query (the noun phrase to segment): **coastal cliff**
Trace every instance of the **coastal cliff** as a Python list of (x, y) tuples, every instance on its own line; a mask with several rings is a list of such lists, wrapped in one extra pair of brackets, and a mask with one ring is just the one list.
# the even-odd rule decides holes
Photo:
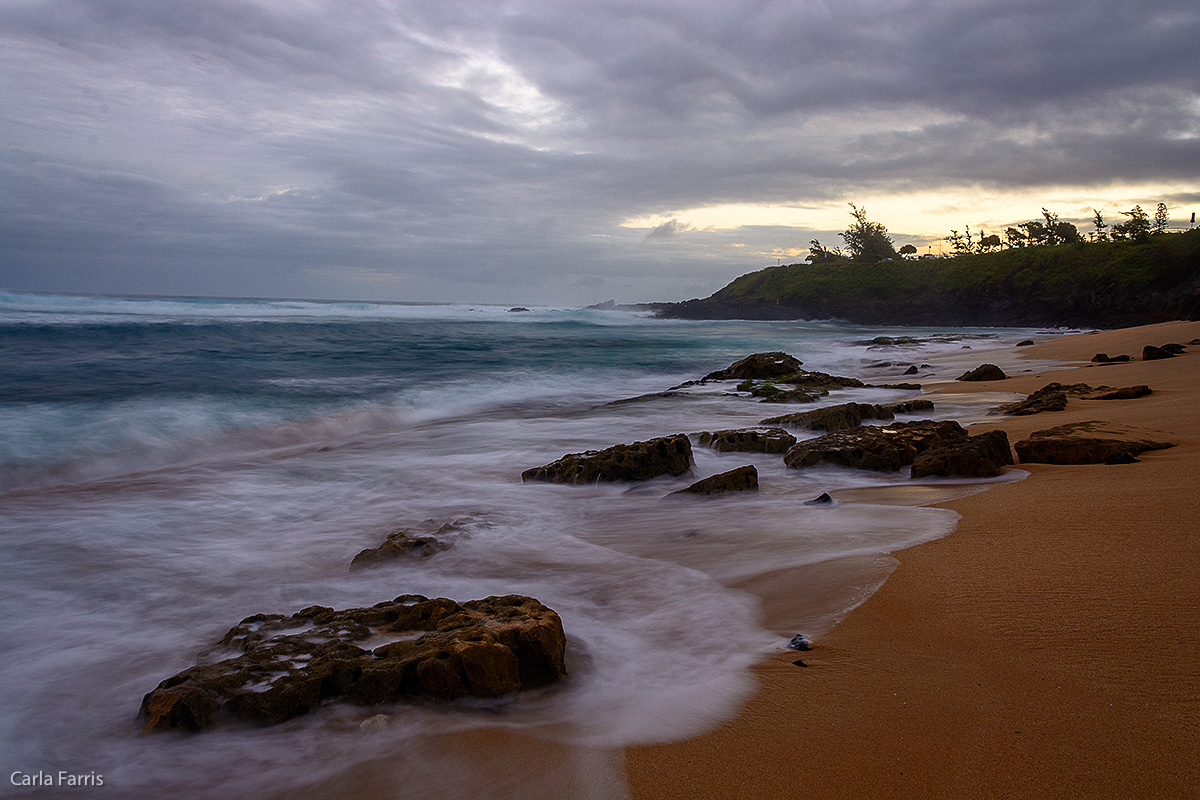
[(854, 323), (885, 325), (1083, 326), (1108, 328), (1200, 317), (1200, 228), (1183, 233), (1154, 236), (1147, 243), (1113, 242), (1018, 248), (998, 252), (942, 258), (863, 263), (843, 260), (824, 263), (775, 266), (743, 275), (707, 298), (641, 306), (663, 317), (689, 319), (838, 319)]

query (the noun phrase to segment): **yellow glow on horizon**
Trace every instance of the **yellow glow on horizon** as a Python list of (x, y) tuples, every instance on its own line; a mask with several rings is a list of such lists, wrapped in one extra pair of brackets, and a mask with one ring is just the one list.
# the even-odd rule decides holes
[[(683, 227), (716, 232), (752, 226), (796, 227), (812, 231), (843, 231), (851, 221), (848, 201), (866, 209), (870, 220), (882, 223), (899, 244), (908, 239), (920, 240), (941, 239), (953, 229), (963, 231), (968, 224), (973, 232), (983, 229), (991, 233), (1002, 233), (1003, 228), (1028, 220), (1040, 219), (1043, 206), (1064, 220), (1090, 220), (1094, 209), (1100, 209), (1109, 224), (1125, 220), (1119, 212), (1140, 204), (1152, 214), (1156, 203), (1173, 195), (1200, 191), (1195, 184), (1133, 184), (1005, 190), (966, 187), (899, 194), (861, 194), (844, 202), (832, 202), (806, 206), (729, 204), (672, 211), (627, 220), (622, 225), (627, 228), (652, 229), (675, 219)], [(1171, 209), (1175, 224), (1188, 216), (1180, 209)]]

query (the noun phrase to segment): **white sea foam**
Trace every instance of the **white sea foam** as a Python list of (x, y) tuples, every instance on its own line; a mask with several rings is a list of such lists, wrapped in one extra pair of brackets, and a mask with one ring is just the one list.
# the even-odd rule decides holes
[[(841, 561), (858, 563), (948, 532), (956, 519), (950, 512), (844, 503), (823, 509), (802, 504), (826, 490), (908, 480), (835, 468), (788, 470), (778, 456), (696, 452), (694, 475), (629, 485), (568, 486), (520, 483), (520, 471), (563, 455), (666, 434), (746, 426), (787, 410), (731, 395), (732, 383), (688, 387), (684, 397), (653, 397), (613, 406), (609, 401), (658, 392), (758, 349), (795, 351), (811, 368), (844, 373), (875, 364), (863, 330), (832, 325), (617, 322), (609, 315), (601, 332), (594, 320), (563, 349), (561, 326), (544, 333), (549, 353), (512, 368), (505, 350), (460, 370), (369, 372), (370, 350), (345, 372), (254, 376), (245, 392), (117, 396), (0, 405), (6, 487), (0, 512), (0, 682), (14, 688), (0, 713), (0, 753), (23, 771), (103, 768), (106, 796), (267, 797), (342, 779), (359, 769), (404, 776), (386, 784), (400, 797), (478, 797), (523, 797), (577, 795), (586, 775), (603, 798), (621, 796), (604, 748), (692, 735), (735, 712), (753, 686), (747, 668), (794, 630), (767, 630), (757, 598), (734, 587), (783, 571), (829, 566), (821, 574), (836, 582)], [(196, 659), (238, 620), (257, 612), (290, 614), (308, 605), (365, 606), (408, 592), (466, 600), (512, 592), (533, 596), (560, 612), (568, 633), (570, 678), (564, 685), (500, 702), (390, 708), (387, 728), (366, 738), (358, 723), (377, 711), (331, 706), (273, 729), (224, 728), (196, 737), (137, 737), (134, 718), (143, 694)], [(348, 574), (349, 560), (396, 528), (427, 521), (462, 520), (453, 547), (430, 559)], [(570, 752), (568, 776), (540, 766), (521, 780), (501, 768), (514, 751), (456, 750), (453, 732), (506, 727)], [(804, 584), (789, 623), (817, 631), (871, 590), (886, 571), (855, 569), (819, 601), (803, 602)], [(79, 307), (21, 310), (26, 319), (117, 314), (181, 318), (192, 303), (80, 299)], [(689, 481), (748, 463), (758, 466), (762, 488), (757, 494), (723, 498), (665, 498)], [(504, 312), (521, 324), (457, 336), (511, 336), (501, 345), (528, 348), (528, 326), (559, 311)], [(822, 402), (879, 402), (915, 396), (906, 390), (856, 389), (835, 392)], [(240, 315), (236, 303), (204, 314)], [(880, 365), (873, 373), (886, 378), (902, 370)], [(282, 304), (269, 313), (310, 314)]]

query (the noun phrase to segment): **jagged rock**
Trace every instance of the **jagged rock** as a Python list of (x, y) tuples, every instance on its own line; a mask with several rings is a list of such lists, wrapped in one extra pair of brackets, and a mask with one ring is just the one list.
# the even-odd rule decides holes
[(689, 471), (692, 463), (692, 454), (690, 442), (684, 433), (630, 444), (621, 444), (599, 451), (589, 451), (577, 454), (569, 454), (549, 464), (522, 472), (522, 480), (577, 484), (605, 481), (641, 481), (665, 474), (679, 476)]
[(1070, 424), (1035, 432), (1027, 439), (1017, 442), (1014, 446), (1021, 463), (1072, 464), (1104, 464), (1111, 458), (1123, 452), (1127, 452), (1135, 456), (1147, 451), (1174, 447), (1173, 443), (1160, 442), (1137, 437), (1137, 431), (1099, 421), (1088, 421)]
[(912, 365), (902, 374), (909, 375), (913, 375), (918, 374), (919, 370), (916, 365)]
[(784, 424), (814, 430), (836, 431), (849, 429), (859, 426), (865, 419), (890, 420), (898, 413), (904, 413), (933, 409), (933, 403), (928, 400), (921, 399), (905, 402), (881, 405), (854, 403), (843, 404), (770, 418), (762, 421), (763, 425), (776, 424)]
[(851, 429), (860, 426), (864, 419), (890, 420), (894, 418), (893, 412), (878, 405), (855, 403), (846, 403), (832, 406), (765, 419), (761, 424), (784, 424), (814, 430), (835, 431)]
[(825, 505), (832, 505), (834, 502), (833, 498), (827, 493), (823, 493), (815, 498), (804, 502), (804, 505), (812, 506)]
[(703, 479), (687, 487), (671, 494), (687, 494), (710, 495), (741, 491), (754, 491), (758, 489), (758, 471), (753, 465), (748, 465)]
[(1146, 385), (1137, 385), (1135, 386), (1122, 387), (1114, 389), (1106, 389), (1106, 387), (1099, 387), (1096, 393), (1087, 396), (1087, 399), (1102, 400), (1131, 399), (1139, 398), (1152, 394), (1152, 389)]
[(856, 468), (890, 472), (911, 464), (918, 455), (943, 442), (966, 437), (967, 433), (957, 422), (949, 421), (937, 422), (925, 420), (915, 422), (899, 423), (886, 427), (865, 426), (848, 431), (838, 432), (799, 442), (786, 453), (784, 459), (787, 467), (800, 468), (826, 462)]
[(1180, 355), (1186, 352), (1186, 349), (1184, 345), (1177, 343), (1168, 343), (1159, 348), (1174, 355)]
[(1002, 474), (1004, 467), (1014, 463), (1007, 435), (1004, 431), (996, 430), (939, 445), (917, 456), (912, 465), (911, 478), (917, 478), (930, 476), (979, 478), (994, 477)]
[(783, 389), (774, 384), (753, 385), (749, 390), (752, 396), (759, 397), (761, 403), (811, 403), (828, 394), (828, 390), (808, 390), (797, 388)]
[(797, 442), (795, 437), (781, 428), (749, 428), (745, 429), (734, 429), (711, 432), (703, 432), (698, 435), (699, 444), (720, 452), (729, 452), (733, 451), (746, 452), (783, 453)]
[(288, 616), (259, 614), (245, 619), (227, 633), (206, 661), (166, 679), (144, 697), (139, 714), (146, 731), (203, 729), (226, 717), (276, 724), (306, 713), (322, 702), (336, 698), (365, 707), (419, 697), (445, 701), (463, 697), (493, 697), (557, 682), (565, 676), (565, 636), (559, 615), (532, 598), (512, 594), (459, 604), (449, 599), (404, 595), (371, 607), (340, 610), (315, 605)]
[(1091, 360), (1091, 362), (1104, 364), (1113, 363), (1119, 363), (1128, 362), (1132, 360), (1131, 356), (1125, 355), (1119, 355), (1114, 357), (1110, 357), (1105, 353), (1097, 353)]
[(1066, 408), (1068, 395), (1082, 396), (1092, 391), (1092, 387), (1086, 384), (1078, 384), (1066, 385), (1056, 382), (1052, 382), (1031, 394), (1024, 400), (1009, 404), (1000, 406), (1000, 410), (1007, 415), (1030, 415), (1046, 412), (1061, 411)]
[(352, 560), (349, 570), (354, 571), (401, 558), (424, 559), (450, 547), (450, 544), (432, 536), (417, 534), (406, 529), (399, 529), (388, 534), (383, 543), (378, 547), (361, 550)]
[(984, 364), (963, 374), (955, 379), (961, 381), (984, 381), (1003, 380), (1009, 377), (998, 366), (991, 364)]
[(787, 375), (798, 371), (802, 365), (801, 361), (786, 353), (775, 351), (764, 353), (753, 354), (734, 363), (725, 369), (712, 372), (705, 376), (703, 380), (766, 379)]

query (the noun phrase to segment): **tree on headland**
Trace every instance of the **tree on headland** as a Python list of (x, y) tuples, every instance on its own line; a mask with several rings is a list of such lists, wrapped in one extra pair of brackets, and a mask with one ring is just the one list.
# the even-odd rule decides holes
[(1131, 241), (1137, 243), (1143, 243), (1149, 240), (1151, 233), (1151, 222), (1149, 217), (1139, 204), (1130, 210), (1119, 212), (1129, 218), (1125, 222), (1112, 226), (1112, 239), (1118, 241)]
[(1106, 230), (1109, 226), (1104, 222), (1101, 210), (1093, 208), (1094, 215), (1093, 222), (1095, 230), (1092, 236), (1093, 241), (1101, 242), (1108, 241), (1109, 236)]
[(865, 208), (859, 208), (853, 203), (849, 203), (854, 221), (846, 231), (840, 234), (846, 246), (852, 261), (870, 263), (899, 258), (892, 239), (888, 236), (886, 227), (880, 223), (868, 221)]
[(914, 255), (918, 252), (916, 247), (912, 243), (906, 244), (899, 248), (898, 253), (902, 256), (909, 256)]
[(839, 248), (835, 248), (831, 250), (823, 246), (818, 239), (814, 238), (810, 242), (809, 254), (805, 259), (810, 263), (814, 264), (819, 263), (823, 263), (836, 260), (844, 260), (844, 257)]
[(1166, 232), (1169, 222), (1169, 217), (1168, 208), (1164, 202), (1158, 202), (1153, 222), (1153, 233), (1158, 234)]

